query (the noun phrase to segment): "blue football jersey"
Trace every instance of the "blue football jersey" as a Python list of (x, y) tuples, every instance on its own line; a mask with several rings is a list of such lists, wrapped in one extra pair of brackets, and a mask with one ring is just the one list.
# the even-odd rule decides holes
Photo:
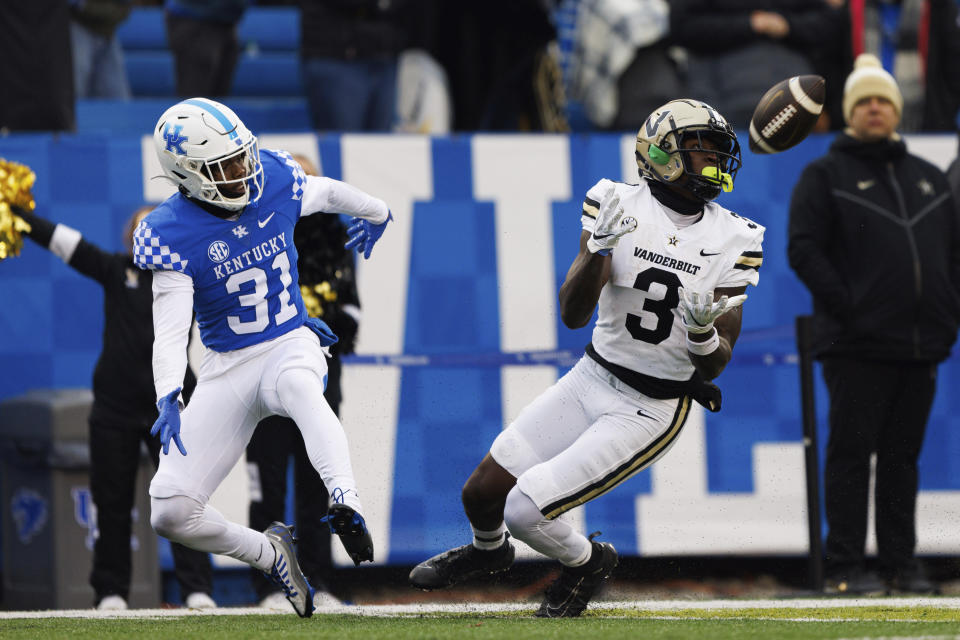
[(134, 261), (143, 269), (179, 271), (191, 276), (194, 286), (194, 307), (203, 345), (218, 352), (235, 350), (275, 338), (303, 325), (308, 318), (299, 289), (294, 229), (301, 212), (301, 198), (306, 177), (300, 166), (286, 152), (262, 150), (260, 155), (264, 176), (262, 198), (243, 209), (237, 220), (219, 219), (179, 193), (164, 201), (141, 222), (134, 235)]

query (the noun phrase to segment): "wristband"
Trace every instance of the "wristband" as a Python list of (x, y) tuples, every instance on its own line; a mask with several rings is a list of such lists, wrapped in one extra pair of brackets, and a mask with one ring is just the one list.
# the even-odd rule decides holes
[(720, 339), (718, 334), (714, 327), (712, 335), (707, 341), (701, 342), (695, 342), (690, 340), (689, 333), (686, 341), (688, 351), (696, 355), (703, 356), (709, 355), (717, 350), (720, 345)]

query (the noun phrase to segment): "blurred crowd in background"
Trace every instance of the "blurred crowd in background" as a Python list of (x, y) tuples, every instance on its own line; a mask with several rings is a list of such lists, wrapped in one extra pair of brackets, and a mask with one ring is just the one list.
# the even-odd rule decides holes
[[(815, 73), (826, 77), (828, 105), (817, 130), (841, 130), (841, 86), (859, 52), (873, 52), (895, 77), (904, 95), (903, 132), (956, 130), (960, 91), (960, 36), (956, 0), (660, 0), (490, 0), (480, 3), (439, 0), (37, 0), (3, 3), (0, 9), (2, 67), (0, 78), (9, 95), (0, 108), (0, 127), (6, 130), (76, 130), (75, 101), (90, 99), (136, 100), (148, 95), (229, 97), (237, 95), (237, 63), (258, 53), (257, 44), (239, 36), (238, 24), (266, 10), (297, 12), (288, 32), (271, 35), (289, 46), (299, 71), (296, 91), (304, 101), (312, 128), (319, 131), (415, 131), (440, 134), (455, 131), (583, 131), (636, 129), (653, 109), (679, 94), (699, 98), (719, 109), (737, 128), (746, 129), (754, 106), (766, 89), (787, 76)], [(137, 11), (164, 30), (172, 89), (158, 88), (138, 70), (133, 84), (123, 55), (137, 36), (131, 33), (125, 45), (118, 33)], [(267, 78), (242, 78), (247, 85)], [(268, 89), (254, 97), (274, 98)]]

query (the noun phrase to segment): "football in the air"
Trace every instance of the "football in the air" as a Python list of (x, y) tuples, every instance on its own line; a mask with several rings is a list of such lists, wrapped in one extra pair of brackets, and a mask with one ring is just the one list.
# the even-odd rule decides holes
[(825, 79), (818, 75), (801, 75), (782, 80), (767, 91), (756, 106), (749, 127), (749, 147), (754, 153), (765, 154), (778, 153), (793, 147), (804, 139), (814, 127), (824, 106), (825, 94)]

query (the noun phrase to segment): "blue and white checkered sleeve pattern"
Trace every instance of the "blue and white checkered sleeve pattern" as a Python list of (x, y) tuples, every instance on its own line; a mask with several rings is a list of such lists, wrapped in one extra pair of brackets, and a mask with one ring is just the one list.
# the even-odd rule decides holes
[(169, 246), (164, 244), (158, 234), (143, 220), (137, 227), (133, 236), (133, 256), (135, 264), (142, 269), (153, 270), (167, 270), (184, 272), (188, 261), (181, 257), (179, 253), (173, 252)]
[(303, 187), (306, 180), (306, 175), (300, 164), (286, 151), (278, 150), (272, 151), (281, 159), (291, 172), (292, 176), (292, 185), (291, 183), (292, 194), (291, 198), (294, 200), (301, 200), (304, 192)]

